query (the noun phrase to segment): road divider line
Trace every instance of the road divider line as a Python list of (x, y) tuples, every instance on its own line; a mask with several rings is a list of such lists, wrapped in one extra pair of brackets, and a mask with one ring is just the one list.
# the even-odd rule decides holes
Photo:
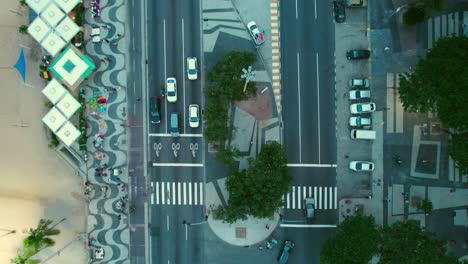
[[(159, 204), (159, 182), (156, 182), (156, 204)], [(153, 185), (153, 182), (152, 183)]]
[(178, 197), (178, 204), (181, 204), (181, 186), (180, 182), (177, 183)]
[[(171, 134), (167, 133), (149, 133), (148, 135), (151, 137), (172, 137)], [(180, 135), (179, 133), (179, 137), (203, 137), (203, 134), (185, 134), (181, 133)]]
[(202, 163), (153, 163), (153, 167), (202, 167), (205, 165)]
[(280, 224), (280, 227), (291, 228), (336, 228), (336, 225), (315, 225), (297, 224)]
[(337, 166), (337, 164), (308, 164), (298, 163), (296, 164), (287, 164), (287, 167), (309, 167), (326, 168), (336, 168)]
[(301, 125), (302, 121), (301, 116), (301, 95), (300, 90), (301, 92), (300, 77), (300, 61), (299, 52), (297, 52), (297, 80), (298, 86), (297, 84), (298, 98), (298, 115), (299, 123), (298, 121), (299, 145), (299, 162), (302, 162), (302, 132)]

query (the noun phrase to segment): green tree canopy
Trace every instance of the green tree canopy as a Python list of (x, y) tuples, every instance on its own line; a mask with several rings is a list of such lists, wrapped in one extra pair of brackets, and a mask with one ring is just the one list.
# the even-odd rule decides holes
[[(468, 131), (468, 67), (465, 65), (468, 60), (468, 37), (462, 36), (449, 38), (440, 39), (428, 53), (425, 58), (420, 59), (415, 69), (415, 72), (411, 74), (404, 74), (400, 79), (400, 84), (399, 93), (403, 106), (406, 111), (419, 112), (435, 112), (445, 128), (450, 128), (452, 131), (452, 143), (458, 142), (465, 138)], [(468, 163), (466, 159), (468, 155), (468, 147), (465, 140), (465, 144), (450, 144), (449, 151), (461, 172), (468, 173)]]
[(417, 0), (410, 3), (408, 8), (403, 15), (403, 23), (409, 26), (413, 26), (422, 22), (426, 19), (430, 17), (433, 11), (442, 11), (444, 7), (444, 0)]
[(433, 234), (425, 230), (421, 229), (419, 222), (414, 220), (396, 222), (391, 225), (383, 227), (381, 231), (381, 256), (380, 263), (385, 264), (404, 263), (419, 264), (433, 263), (446, 264), (457, 264), (458, 262), (457, 258), (451, 255), (447, 255), (446, 247), (446, 241), (436, 239)]
[(51, 228), (52, 220), (45, 219), (41, 219), (38, 224), (37, 229), (30, 228), (27, 232), (28, 236), (24, 239), (23, 244), (24, 244), (25, 252), (31, 251), (36, 253), (46, 247), (50, 247), (54, 245), (55, 241), (49, 237), (54, 236), (60, 234), (60, 230)]
[(357, 215), (348, 218), (338, 225), (336, 236), (326, 241), (322, 249), (320, 257), (320, 263), (325, 264), (360, 264), (367, 263), (378, 251), (379, 232), (372, 216), (363, 216)]
[(282, 196), (288, 191), (288, 187), (292, 179), (287, 167), (287, 160), (282, 146), (276, 142), (264, 144), (256, 160), (251, 159), (249, 169), (235, 172), (227, 178), (226, 185), (229, 195), (228, 206), (218, 208), (216, 214), (226, 222), (232, 223), (238, 220), (245, 220), (249, 215), (260, 218), (271, 217), (279, 206), (283, 206)]

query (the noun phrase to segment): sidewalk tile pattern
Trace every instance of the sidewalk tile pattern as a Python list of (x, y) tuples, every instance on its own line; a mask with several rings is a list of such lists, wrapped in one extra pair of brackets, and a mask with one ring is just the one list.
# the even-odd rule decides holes
[(281, 68), (280, 59), (280, 47), (279, 24), (279, 14), (278, 16), (279, 9), (278, 4), (278, 0), (271, 0), (270, 7), (271, 23), (272, 45), (272, 83), (274, 95), (278, 113), (281, 113), (281, 101), (280, 66)]
[[(126, 104), (126, 93), (125, 89), (126, 79), (124, 64), (126, 46), (123, 40), (117, 40), (117, 45), (109, 44), (103, 41), (96, 43), (92, 42), (90, 34), (93, 26), (109, 25), (107, 29), (100, 27), (101, 39), (113, 39), (120, 33), (125, 38), (124, 25), (125, 4), (123, 0), (101, 1), (101, 18), (93, 18), (89, 6), (89, 2), (85, 4), (85, 14), (84, 37), (86, 41), (84, 53), (96, 64), (96, 70), (81, 87), (86, 94), (87, 98), (92, 98), (97, 95), (106, 99), (105, 107), (106, 111), (98, 115), (91, 115), (86, 111), (89, 126), (87, 130), (88, 170), (88, 180), (92, 189), (89, 196), (88, 237), (96, 239), (96, 246), (104, 248), (104, 259), (98, 263), (112, 263), (125, 264), (130, 263), (129, 252), (128, 200), (128, 175), (126, 170), (127, 158), (126, 133), (125, 128), (126, 118), (123, 110)], [(117, 177), (113, 177), (113, 170), (105, 170), (106, 176), (96, 175), (95, 169), (105, 164), (110, 168), (118, 169), (120, 173)], [(105, 137), (101, 149), (96, 148), (93, 142), (96, 134), (101, 134)], [(98, 151), (104, 155), (99, 161), (94, 155)], [(106, 92), (104, 88), (117, 88), (113, 93)], [(127, 206), (121, 207), (123, 201)]]

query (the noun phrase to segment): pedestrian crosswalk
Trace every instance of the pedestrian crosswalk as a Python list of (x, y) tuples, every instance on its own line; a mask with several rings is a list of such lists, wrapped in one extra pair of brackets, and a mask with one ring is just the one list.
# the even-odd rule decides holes
[(436, 41), (441, 38), (455, 36), (459, 36), (463, 35), (468, 36), (468, 10), (463, 12), (455, 12), (431, 18), (427, 20), (427, 46), (430, 50)]
[(153, 190), (151, 194), (151, 204), (162, 205), (203, 205), (203, 182), (151, 182), (151, 189)]
[(313, 197), (315, 200), (315, 208), (321, 210), (333, 209), (337, 209), (337, 187), (311, 186), (291, 186), (289, 191), (283, 198), (284, 204), (283, 208), (290, 209), (304, 209), (304, 199), (307, 197)]
[(387, 87), (386, 91), (387, 93), (386, 100), (386, 104), (387, 112), (386, 110), (387, 133), (403, 133), (403, 127), (404, 110), (403, 105), (399, 97), (399, 82), (400, 78), (399, 73), (387, 73)]

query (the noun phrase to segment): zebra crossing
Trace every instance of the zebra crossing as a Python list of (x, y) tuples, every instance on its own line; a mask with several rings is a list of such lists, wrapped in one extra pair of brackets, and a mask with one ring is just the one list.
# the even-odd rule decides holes
[(151, 182), (151, 189), (153, 190), (151, 194), (151, 204), (162, 205), (203, 205), (203, 182)]
[(310, 186), (291, 186), (289, 192), (283, 196), (284, 205), (283, 208), (288, 209), (304, 209), (303, 200), (307, 197), (314, 197), (315, 201), (315, 208), (321, 210), (330, 210), (337, 209), (337, 187)]
[(431, 18), (427, 20), (427, 31), (428, 49), (431, 49), (436, 41), (441, 38), (453, 36), (459, 36), (463, 35), (468, 36), (468, 10), (463, 12), (455, 12)]

